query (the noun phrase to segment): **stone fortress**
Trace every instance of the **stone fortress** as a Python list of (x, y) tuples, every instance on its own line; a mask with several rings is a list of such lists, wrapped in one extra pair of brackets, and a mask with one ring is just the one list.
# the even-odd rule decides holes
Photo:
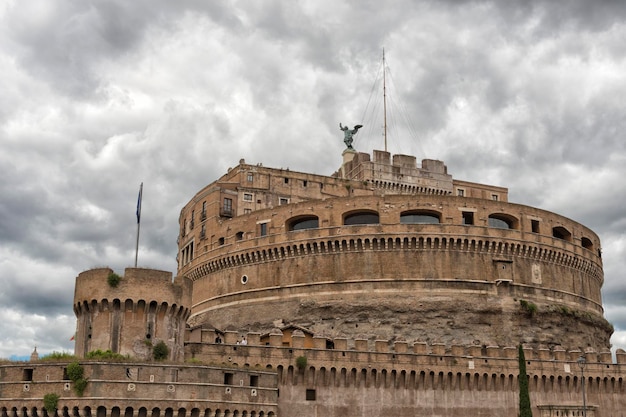
[[(43, 407), (43, 396), (58, 393), (58, 416), (128, 417), (395, 416), (497, 416), (518, 414), (518, 345), (523, 344), (534, 416), (622, 416), (626, 407), (626, 353), (619, 349), (613, 362), (609, 341), (613, 328), (603, 317), (601, 294), (603, 279), (600, 239), (593, 231), (572, 220), (544, 210), (508, 202), (508, 189), (453, 179), (442, 161), (424, 160), (419, 167), (415, 157), (378, 151), (368, 154), (346, 149), (340, 169), (330, 177), (247, 164), (243, 161), (197, 193), (181, 210), (177, 274), (129, 267), (117, 286), (108, 285), (109, 268), (86, 271), (77, 276), (74, 301), (77, 324), (75, 353), (80, 358), (97, 349), (128, 355), (125, 362), (82, 361), (88, 382), (82, 396), (75, 394), (65, 363), (33, 362), (0, 365), (0, 417), (51, 415)], [(151, 352), (158, 341), (168, 346), (168, 362), (154, 362)]]

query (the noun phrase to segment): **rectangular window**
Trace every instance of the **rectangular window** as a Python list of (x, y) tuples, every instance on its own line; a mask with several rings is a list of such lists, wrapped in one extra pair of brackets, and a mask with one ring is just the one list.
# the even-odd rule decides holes
[(260, 236), (266, 236), (267, 234), (267, 223), (262, 223), (258, 226), (260, 226)]
[(539, 233), (539, 221), (537, 220), (531, 220), (531, 224), (532, 232), (535, 233)]
[(498, 195), (496, 194), (492, 194), (492, 200), (494, 201), (498, 201)]
[(306, 401), (315, 401), (316, 399), (316, 390), (314, 389), (306, 389)]
[(233, 373), (224, 372), (224, 385), (233, 385)]
[(279, 198), (279, 205), (284, 205), (289, 203), (289, 199), (287, 198)]
[(232, 212), (232, 199), (230, 198), (224, 198), (224, 206), (223, 204), (224, 211), (229, 213)]
[(249, 214), (251, 213), (251, 209), (249, 208), (244, 208), (244, 214)]
[(259, 376), (257, 375), (250, 375), (250, 386), (258, 387), (259, 383)]
[(31, 368), (25, 368), (23, 371), (23, 381), (33, 381), (33, 369)]
[(289, 183), (289, 178), (284, 178), (284, 183), (287, 184)]
[(474, 225), (474, 213), (472, 212), (468, 212), (464, 211), (463, 213), (462, 211), (463, 223), (465, 225)]
[(307, 180), (303, 180), (303, 187), (307, 187), (308, 183)]
[(457, 189), (457, 196), (464, 197), (465, 195), (465, 190), (463, 189)]
[(253, 195), (249, 193), (244, 193), (243, 200), (246, 201), (253, 201)]
[(249, 182), (253, 182), (253, 178), (254, 178), (252, 173), (248, 173), (247, 176), (247, 181)]

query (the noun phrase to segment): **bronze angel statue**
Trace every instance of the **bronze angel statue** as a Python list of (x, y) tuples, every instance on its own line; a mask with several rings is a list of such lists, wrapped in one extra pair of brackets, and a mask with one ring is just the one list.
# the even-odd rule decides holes
[(344, 143), (346, 144), (347, 148), (353, 150), (354, 148), (352, 147), (353, 137), (363, 125), (355, 125), (353, 130), (350, 130), (347, 126), (343, 126), (339, 122), (340, 129), (345, 132), (344, 133)]

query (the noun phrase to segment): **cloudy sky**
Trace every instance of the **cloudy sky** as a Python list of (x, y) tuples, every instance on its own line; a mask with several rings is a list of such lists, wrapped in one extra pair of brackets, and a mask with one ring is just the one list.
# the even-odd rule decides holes
[(390, 111), (389, 151), (443, 160), (455, 178), (509, 187), (510, 201), (554, 211), (592, 227), (602, 238), (605, 273), (604, 298), (606, 318), (615, 325), (614, 347), (626, 348), (626, 242), (626, 3), (619, 1), (361, 1), (313, 0), (308, 1), (30, 0), (0, 0), (0, 358), (28, 355), (36, 345), (39, 352), (73, 351), (73, 284), (78, 272), (106, 265), (119, 272), (134, 263), (136, 229), (135, 208), (140, 182), (144, 184), (139, 266), (175, 271), (178, 212), (194, 193), (245, 158), (247, 162), (329, 175), (339, 167), (344, 146), (338, 124), (365, 124), (354, 143), (359, 151), (382, 149), (378, 78), (383, 47), (387, 58)]

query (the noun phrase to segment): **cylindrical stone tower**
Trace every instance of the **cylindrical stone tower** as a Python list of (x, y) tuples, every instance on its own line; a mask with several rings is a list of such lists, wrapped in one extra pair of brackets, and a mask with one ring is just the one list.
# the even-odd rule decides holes
[(75, 354), (80, 357), (85, 357), (88, 352), (96, 350), (107, 350), (140, 359), (147, 360), (152, 357), (152, 347), (162, 340), (169, 349), (168, 359), (172, 361), (183, 361), (183, 349), (185, 325), (190, 313), (192, 283), (188, 278), (178, 277), (172, 283), (172, 273), (152, 269), (126, 268), (124, 277), (109, 279), (114, 271), (106, 267), (81, 272), (76, 279), (74, 301), (74, 311), (77, 318), (77, 326), (75, 338)]

